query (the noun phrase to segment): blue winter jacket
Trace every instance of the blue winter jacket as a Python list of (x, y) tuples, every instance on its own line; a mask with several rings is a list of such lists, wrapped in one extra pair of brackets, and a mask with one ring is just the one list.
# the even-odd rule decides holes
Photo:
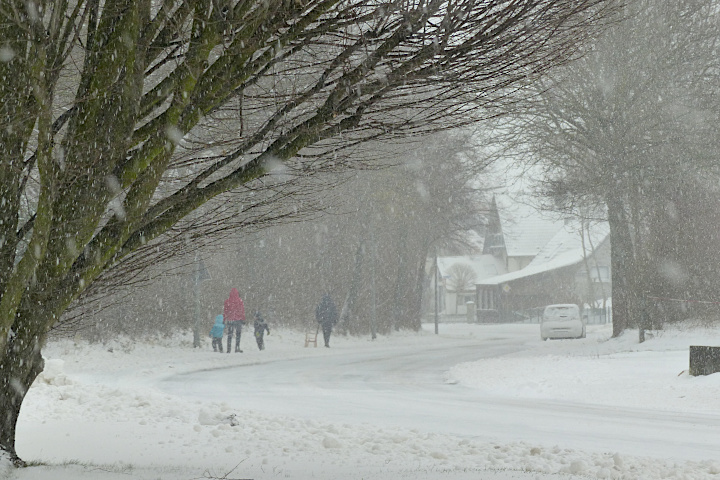
[(222, 338), (224, 330), (223, 315), (217, 315), (215, 319), (215, 323), (210, 332), (210, 336), (217, 338)]

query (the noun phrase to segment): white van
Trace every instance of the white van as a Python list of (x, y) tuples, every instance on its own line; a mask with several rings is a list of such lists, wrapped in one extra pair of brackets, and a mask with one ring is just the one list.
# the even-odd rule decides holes
[(574, 304), (556, 304), (546, 306), (543, 313), (540, 327), (542, 340), (546, 340), (549, 338), (585, 338), (586, 334), (586, 328), (584, 320), (581, 315), (578, 305)]

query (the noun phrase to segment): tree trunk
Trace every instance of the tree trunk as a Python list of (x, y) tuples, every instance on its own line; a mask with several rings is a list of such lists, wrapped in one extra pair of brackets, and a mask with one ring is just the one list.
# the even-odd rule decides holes
[(15, 466), (25, 466), (25, 464), (18, 456), (15, 449), (16, 428), (21, 406), (25, 395), (37, 376), (43, 371), (44, 363), (40, 349), (40, 342), (36, 340), (23, 347), (13, 338), (8, 342), (0, 364), (0, 413), (0, 450), (6, 452)]
[(594, 253), (591, 243), (590, 252), (588, 252), (585, 244), (586, 232), (588, 240), (590, 240), (590, 229), (588, 223), (586, 229), (586, 222), (584, 219), (581, 224), (581, 230), (580, 232), (583, 256), (583, 263), (585, 268), (587, 284), (588, 288), (587, 293), (583, 301), (588, 303), (593, 309), (595, 306), (595, 298), (594, 283), (592, 278), (590, 262), (588, 260), (588, 253)]
[(422, 327), (422, 300), (427, 274), (425, 270), (426, 262), (426, 253), (428, 248), (420, 250), (424, 253), (418, 260), (416, 264), (415, 279), (408, 306), (408, 323), (410, 328), (415, 331), (420, 331)]
[(412, 277), (413, 272), (409, 275), (407, 274), (408, 270), (414, 270), (408, 261), (408, 248), (407, 231), (404, 229), (400, 231), (399, 240), (397, 247), (397, 266), (393, 291), (392, 312), (390, 322), (390, 326), (392, 330), (399, 331), (401, 327), (406, 327), (411, 324), (407, 315), (408, 309), (408, 305), (412, 303), (412, 299), (407, 298), (407, 290), (415, 287), (408, 284), (407, 280), (408, 276)]
[(627, 215), (622, 200), (609, 195), (606, 201), (608, 209), (608, 220), (610, 228), (611, 248), (612, 304), (613, 338), (618, 336), (631, 325), (631, 307), (629, 301), (633, 296), (631, 292), (632, 285), (631, 281), (633, 258), (633, 247)]
[(352, 278), (350, 283), (350, 287), (346, 295), (340, 314), (338, 323), (340, 328), (345, 331), (351, 330), (349, 321), (354, 309), (358, 295), (362, 282), (362, 267), (364, 260), (364, 253), (365, 239), (361, 238), (356, 251)]

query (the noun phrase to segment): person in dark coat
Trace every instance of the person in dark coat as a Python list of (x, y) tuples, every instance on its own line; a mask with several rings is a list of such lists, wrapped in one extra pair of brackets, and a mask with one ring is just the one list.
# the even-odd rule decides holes
[(338, 322), (338, 316), (337, 309), (329, 294), (324, 294), (320, 303), (316, 309), (316, 319), (322, 328), (325, 346), (329, 348), (329, 342), (333, 326)]
[(264, 350), (264, 334), (267, 330), (268, 336), (270, 333), (269, 327), (259, 311), (256, 311), (254, 317), (254, 333), (257, 343), (259, 350)]
[(236, 343), (235, 352), (243, 353), (240, 348), (241, 330), (246, 320), (244, 308), (244, 304), (236, 288), (232, 288), (230, 292), (229, 298), (224, 301), (224, 321), (227, 333), (227, 352), (230, 354), (231, 350), (233, 331), (235, 331), (236, 339)]
[(214, 351), (222, 353), (223, 352), (222, 339), (224, 328), (223, 315), (217, 315), (215, 318), (215, 323), (210, 332), (210, 336), (212, 337), (212, 346)]

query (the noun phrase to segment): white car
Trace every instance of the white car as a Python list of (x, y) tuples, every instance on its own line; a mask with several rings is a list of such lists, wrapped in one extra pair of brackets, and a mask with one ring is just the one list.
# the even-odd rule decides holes
[(574, 304), (556, 304), (546, 306), (542, 318), (540, 327), (542, 340), (546, 340), (549, 338), (585, 338), (586, 334), (586, 330), (585, 323), (581, 315), (578, 305)]

